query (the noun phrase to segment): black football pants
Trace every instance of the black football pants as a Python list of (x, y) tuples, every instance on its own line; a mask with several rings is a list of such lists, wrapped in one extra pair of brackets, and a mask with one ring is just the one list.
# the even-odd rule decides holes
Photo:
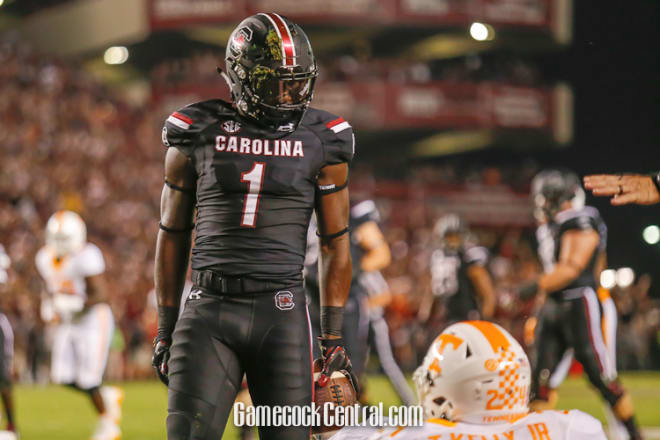
[(608, 353), (602, 337), (600, 304), (596, 294), (592, 288), (586, 287), (561, 292), (557, 294), (549, 295), (541, 310), (536, 330), (535, 342), (536, 348), (531, 395), (531, 399), (547, 400), (548, 396), (550, 379), (567, 348), (574, 349), (575, 359), (582, 364), (584, 371), (592, 385), (596, 387), (605, 400), (613, 406), (624, 392), (612, 375), (607, 357)]
[[(253, 294), (219, 295), (195, 287), (192, 291), (202, 290), (201, 295), (191, 294), (176, 325), (169, 363), (169, 374), (167, 431), (169, 440), (221, 440), (231, 410), (245, 372), (253, 405), (310, 405), (313, 398), (310, 327), (305, 295), (302, 286), (279, 290), (285, 292), (283, 300), (278, 300), (278, 291)], [(260, 438), (268, 440), (309, 440), (311, 430), (307, 427), (273, 427), (259, 426)]]

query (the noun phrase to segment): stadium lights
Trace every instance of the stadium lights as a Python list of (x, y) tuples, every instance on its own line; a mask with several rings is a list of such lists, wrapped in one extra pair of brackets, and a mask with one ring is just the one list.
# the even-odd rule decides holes
[(610, 289), (616, 286), (622, 288), (626, 288), (633, 284), (635, 276), (633, 269), (629, 267), (624, 267), (617, 269), (607, 269), (601, 272), (600, 277), (600, 284), (603, 288)]
[(606, 289), (612, 289), (616, 284), (616, 274), (615, 270), (611, 269), (606, 269), (601, 272), (600, 277), (600, 285)]
[(646, 242), (647, 243), (652, 245), (660, 242), (660, 228), (656, 225), (648, 225), (643, 231), (643, 237)]
[(116, 65), (125, 63), (128, 59), (129, 53), (127, 48), (123, 46), (114, 46), (107, 49), (104, 54), (104, 60), (106, 64), (112, 65)]
[(633, 283), (635, 275), (632, 269), (628, 267), (619, 268), (616, 272), (616, 284), (620, 287), (625, 288), (629, 286)]
[(470, 27), (469, 31), (472, 38), (477, 41), (489, 41), (495, 39), (495, 33), (494, 29), (491, 25), (483, 23), (478, 22), (474, 22)]

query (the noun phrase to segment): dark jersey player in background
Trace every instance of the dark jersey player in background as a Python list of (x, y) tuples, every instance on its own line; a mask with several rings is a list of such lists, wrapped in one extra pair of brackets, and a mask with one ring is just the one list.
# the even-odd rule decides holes
[[(351, 360), (354, 372), (360, 381), (361, 387), (360, 401), (365, 401), (364, 373), (371, 345), (375, 347), (382, 367), (400, 398), (407, 405), (414, 405), (414, 398), (405, 378), (394, 358), (389, 340), (389, 329), (381, 311), (377, 313), (379, 307), (372, 307), (370, 296), (384, 293), (375, 291), (384, 283), (387, 290), (387, 284), (380, 271), (389, 265), (391, 258), (389, 246), (379, 226), (380, 218), (376, 205), (373, 200), (363, 200), (351, 206), (349, 222), (350, 228), (350, 247), (353, 266), (350, 293), (346, 304), (343, 327), (343, 335), (346, 350)], [(316, 263), (318, 249), (308, 238), (308, 246), (306, 258), (306, 286), (310, 301), (310, 311), (319, 310), (318, 280), (316, 273)], [(320, 330), (319, 321), (312, 318), (312, 330), (317, 335)], [(307, 236), (315, 235), (316, 226), (313, 221)]]
[[(211, 100), (190, 105), (170, 115), (163, 129), (163, 143), (169, 147), (165, 161), (165, 182), (161, 202), (161, 220), (156, 253), (155, 282), (159, 305), (159, 327), (153, 362), (161, 379), (168, 384), (168, 440), (220, 439), (244, 373), (254, 405), (309, 405), (313, 398), (311, 335), (302, 279), (308, 222), (316, 209), (321, 240), (320, 264), (321, 312), (321, 374), (318, 385), (325, 386), (333, 370), (352, 370), (341, 339), (343, 310), (352, 276), (348, 233), (348, 165), (355, 149), (351, 126), (340, 117), (309, 107), (318, 70), (308, 38), (299, 26), (275, 13), (260, 13), (242, 21), (230, 36), (226, 52), (226, 67), (233, 103)], [(310, 427), (259, 427), (261, 439), (309, 439)], [(196, 205), (196, 233), (192, 256), (192, 280), (194, 284), (181, 317), (176, 321), (187, 266)]]
[(448, 214), (437, 220), (433, 233), (441, 245), (432, 252), (429, 263), (429, 274), (428, 290), (420, 308), (419, 318), (422, 323), (427, 322), (430, 341), (441, 332), (444, 327), (455, 322), (467, 320), (491, 319), (495, 313), (496, 301), (492, 280), (486, 266), (488, 259), (488, 250), (471, 242), (468, 228), (464, 221), (456, 214)]
[(536, 328), (535, 344), (538, 348), (533, 371), (530, 408), (538, 410), (552, 408), (556, 401), (556, 394), (551, 388), (551, 379), (566, 349), (573, 349), (575, 358), (581, 363), (590, 381), (612, 408), (614, 414), (625, 426), (631, 439), (641, 438), (634, 420), (633, 406), (630, 397), (616, 379), (616, 374), (601, 333), (601, 309), (595, 290), (597, 286), (595, 274), (598, 268), (602, 269), (606, 237), (604, 224), (595, 209), (583, 206), (583, 202), (576, 197), (581, 189), (577, 176), (571, 172), (563, 170), (547, 170), (537, 174), (532, 183), (532, 196), (535, 208), (543, 212), (548, 221), (547, 231), (553, 240), (541, 248), (540, 256), (547, 271), (535, 281), (521, 288), (520, 295), (524, 300), (540, 291), (547, 294)]

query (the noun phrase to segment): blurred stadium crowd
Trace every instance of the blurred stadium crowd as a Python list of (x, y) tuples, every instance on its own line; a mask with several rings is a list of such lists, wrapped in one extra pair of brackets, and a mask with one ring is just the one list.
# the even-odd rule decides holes
[[(475, 81), (484, 80), (505, 82), (509, 85), (534, 86), (545, 83), (541, 73), (533, 64), (514, 54), (499, 53), (495, 56), (487, 54), (473, 54), (448, 60), (440, 60), (425, 62), (394, 58), (379, 58), (371, 57), (367, 45), (363, 49), (357, 43), (352, 55), (345, 55), (319, 60), (320, 81), (342, 81), (378, 79), (396, 83), (425, 83), (431, 81)], [(210, 50), (198, 52), (186, 58), (166, 60), (155, 67), (151, 73), (151, 80), (157, 85), (173, 86), (182, 83), (212, 83), (220, 80), (215, 70), (217, 64), (216, 52)]]
[[(130, 105), (117, 98), (76, 64), (35, 55), (28, 46), (8, 40), (0, 42), (0, 237), (11, 260), (8, 281), (1, 285), (0, 304), (11, 320), (16, 336), (15, 370), (21, 382), (43, 382), (47, 380), (49, 333), (39, 318), (41, 282), (34, 265), (34, 255), (43, 244), (45, 221), (59, 208), (79, 212), (87, 223), (89, 240), (102, 248), (108, 269), (106, 279), (111, 304), (118, 324), (107, 373), (111, 380), (151, 377), (151, 344), (156, 328), (155, 304), (150, 304), (147, 295), (153, 285), (153, 255), (162, 182), (162, 150), (159, 131), (168, 110)], [(442, 206), (432, 206), (422, 197), (391, 199), (374, 190), (380, 182), (371, 169), (356, 169), (354, 197), (374, 197), (381, 212), (383, 229), (392, 250), (392, 263), (384, 272), (392, 293), (386, 312), (398, 361), (408, 372), (416, 366), (425, 349), (424, 329), (418, 324), (417, 313), (433, 243), (432, 230)], [(520, 226), (476, 227), (472, 231), (479, 242), (491, 251), (489, 266), (498, 294), (497, 320), (521, 340), (526, 340), (525, 328), (536, 304), (519, 302), (512, 287), (533, 277), (541, 269), (535, 257), (533, 229)], [(660, 368), (660, 306), (648, 295), (650, 276), (643, 275), (630, 287), (613, 291), (619, 310), (619, 361), (623, 369)], [(534, 164), (507, 168), (468, 166), (449, 164), (423, 166), (410, 173), (408, 180), (388, 183), (389, 187), (434, 186), (504, 185), (519, 193), (527, 191), (529, 180), (536, 170)], [(189, 60), (169, 62), (158, 67), (151, 75), (156, 82), (172, 82), (184, 77), (198, 79), (215, 69), (215, 58), (203, 53)], [(421, 81), (436, 75), (429, 64), (370, 69), (373, 73), (389, 77), (404, 74)], [(522, 83), (539, 81), (537, 74), (516, 59), (502, 68), (511, 81), (511, 69), (520, 72), (516, 77)], [(342, 58), (327, 68), (327, 76), (341, 78), (363, 63)], [(444, 78), (463, 77), (471, 62), (467, 59), (463, 65), (444, 71)], [(499, 69), (492, 67), (490, 79), (496, 79)], [(393, 216), (403, 208), (407, 216)]]

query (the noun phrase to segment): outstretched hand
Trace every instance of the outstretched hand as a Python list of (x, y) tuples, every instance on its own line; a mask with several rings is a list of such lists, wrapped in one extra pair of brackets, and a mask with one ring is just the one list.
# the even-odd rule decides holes
[(655, 204), (660, 202), (660, 194), (655, 184), (650, 176), (634, 174), (612, 175), (590, 175), (584, 177), (584, 185), (587, 190), (591, 190), (595, 196), (612, 196), (611, 205), (620, 205), (633, 204), (648, 205)]

